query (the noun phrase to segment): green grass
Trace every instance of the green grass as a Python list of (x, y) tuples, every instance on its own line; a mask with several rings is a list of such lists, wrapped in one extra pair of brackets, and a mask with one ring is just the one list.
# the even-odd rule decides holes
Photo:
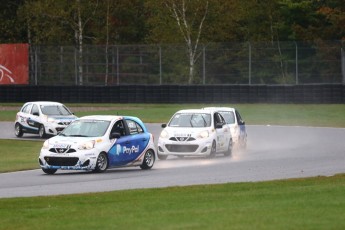
[(344, 215), (345, 211), (345, 175), (335, 175), (337, 176), (252, 183), (230, 183), (226, 184), (146, 189), (75, 195), (67, 195), (44, 197), (0, 199), (0, 229), (16, 229), (345, 229)]
[[(140, 117), (144, 122), (151, 123), (166, 123), (177, 110), (192, 108), (199, 108), (209, 106), (228, 106), (238, 108), (243, 118), (248, 125), (291, 125), (329, 127), (345, 127), (345, 104), (258, 104), (223, 104), (219, 105), (209, 104), (170, 104), (166, 105), (162, 104), (67, 104), (68, 107), (73, 107), (77, 116), (82, 116), (96, 114), (109, 114), (130, 115)], [(2, 103), (0, 106), (0, 121), (14, 121), (17, 110), (22, 104), (10, 104)], [(10, 110), (1, 110), (1, 105), (14, 108)], [(77, 111), (81, 108), (89, 108), (89, 111)]]
[(43, 142), (41, 141), (33, 141), (11, 140), (1, 140), (0, 138), (1, 154), (0, 169), (0, 173), (14, 171), (26, 170), (31, 169), (39, 168), (38, 161), (39, 152), (42, 146)]

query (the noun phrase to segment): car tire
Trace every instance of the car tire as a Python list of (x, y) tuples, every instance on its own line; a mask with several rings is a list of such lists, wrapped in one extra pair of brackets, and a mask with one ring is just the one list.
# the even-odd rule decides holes
[(147, 150), (144, 156), (144, 159), (142, 165), (139, 167), (144, 170), (151, 169), (153, 167), (155, 160), (155, 154), (153, 150), (149, 149), (150, 150)]
[(216, 154), (216, 142), (217, 141), (213, 140), (210, 154), (208, 157), (209, 158), (214, 158)]
[(92, 171), (99, 173), (106, 171), (106, 170), (108, 167), (109, 162), (108, 159), (107, 155), (103, 152), (101, 152), (98, 156), (96, 163), (96, 166), (94, 170)]
[(23, 131), (21, 125), (18, 123), (16, 123), (15, 126), (15, 136), (18, 137), (22, 137), (23, 135)]
[(56, 169), (48, 169), (42, 168), (42, 170), (44, 173), (52, 175), (53, 174), (58, 170)]
[(45, 138), (46, 136), (45, 128), (44, 125), (40, 125), (39, 128), (39, 135), (41, 138)]
[(158, 159), (161, 160), (166, 160), (168, 156), (167, 155), (163, 155), (157, 154), (158, 155)]
[(228, 149), (225, 153), (224, 151), (224, 156), (231, 156), (232, 155), (232, 151), (233, 145), (232, 139), (230, 139), (228, 147)]

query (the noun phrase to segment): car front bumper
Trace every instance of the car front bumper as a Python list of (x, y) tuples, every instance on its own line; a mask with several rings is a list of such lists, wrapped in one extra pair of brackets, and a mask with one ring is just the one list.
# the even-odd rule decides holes
[(41, 168), (47, 169), (51, 169), (74, 170), (91, 170), (95, 169), (98, 155), (96, 149), (88, 150), (83, 150), (79, 152), (69, 153), (56, 153), (52, 152), (47, 149), (42, 149), (38, 160)]
[(212, 140), (202, 141), (179, 141), (163, 140), (159, 139), (158, 144), (158, 154), (168, 156), (168, 155), (181, 156), (209, 156), (211, 152), (212, 142)]

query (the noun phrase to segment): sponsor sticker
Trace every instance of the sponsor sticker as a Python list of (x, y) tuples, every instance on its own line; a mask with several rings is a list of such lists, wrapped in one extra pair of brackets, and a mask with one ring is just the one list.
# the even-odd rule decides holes
[(68, 144), (58, 143), (59, 144), (54, 144), (53, 148), (68, 148)]

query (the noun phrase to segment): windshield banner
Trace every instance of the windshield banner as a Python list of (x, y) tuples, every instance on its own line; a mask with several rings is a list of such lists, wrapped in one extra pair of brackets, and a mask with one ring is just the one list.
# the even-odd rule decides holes
[(0, 85), (11, 84), (28, 84), (28, 44), (0, 44)]

